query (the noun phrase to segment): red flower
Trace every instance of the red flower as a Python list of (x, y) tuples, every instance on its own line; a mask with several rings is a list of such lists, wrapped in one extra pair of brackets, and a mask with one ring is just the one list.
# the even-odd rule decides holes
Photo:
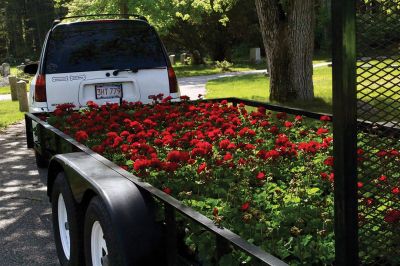
[(323, 180), (327, 180), (329, 176), (328, 175), (327, 173), (323, 172), (319, 174), (321, 175), (321, 177)]
[(295, 118), (296, 121), (302, 121), (303, 119), (303, 117), (299, 115), (298, 114)]
[(293, 123), (289, 121), (285, 121), (284, 124), (285, 127), (287, 128), (291, 128), (293, 125)]
[(357, 182), (357, 187), (359, 188), (361, 188), (365, 185), (361, 182)]
[(400, 188), (399, 187), (395, 187), (392, 189), (392, 193), (395, 195), (399, 195), (400, 193)]
[(318, 128), (317, 133), (316, 131), (317, 135), (321, 135), (324, 134), (329, 133), (329, 130), (324, 128)]
[(88, 138), (88, 134), (84, 131), (80, 130), (82, 131), (77, 131), (75, 134), (75, 139), (79, 142), (83, 142), (87, 140)]
[(379, 157), (383, 157), (387, 155), (388, 154), (387, 151), (382, 150), (378, 152), (377, 153), (378, 158)]
[(243, 212), (248, 210), (250, 206), (250, 203), (248, 202), (244, 202), (246, 203), (242, 204), (241, 209), (240, 207), (241, 211), (243, 211)]
[(368, 206), (369, 206), (373, 205), (374, 201), (373, 198), (368, 198), (365, 200), (365, 204)]
[(230, 143), (231, 142), (227, 139), (223, 139), (219, 144), (220, 149), (227, 149)]
[(332, 182), (334, 182), (334, 173), (330, 173), (329, 177), (329, 181)]
[(273, 134), (277, 134), (279, 132), (279, 128), (276, 126), (275, 125), (271, 126), (271, 127), (268, 131), (272, 133)]
[(379, 182), (380, 181), (384, 182), (387, 181), (387, 177), (385, 175), (381, 175), (379, 178)]
[(167, 160), (171, 162), (175, 162), (177, 163), (182, 162), (186, 162), (189, 158), (189, 154), (187, 152), (174, 150), (170, 152), (169, 152), (167, 156)]
[(284, 112), (280, 112), (282, 113), (277, 113), (276, 116), (278, 119), (285, 119), (287, 116), (288, 115)]
[(163, 192), (170, 195), (172, 192), (172, 191), (169, 187), (165, 187), (163, 190)]
[(333, 166), (334, 160), (335, 159), (331, 156), (330, 156), (324, 160), (324, 164), (329, 166)]
[(320, 119), (322, 121), (331, 121), (331, 118), (329, 116), (323, 115), (325, 116), (321, 116)]
[(203, 163), (199, 165), (197, 172), (199, 174), (205, 170), (207, 166), (206, 162), (203, 162)]
[(149, 160), (145, 159), (137, 159), (134, 163), (134, 167), (135, 171), (139, 171), (143, 170), (149, 166), (151, 162)]
[(288, 137), (284, 134), (279, 134), (275, 141), (276, 144), (279, 145), (284, 145), (289, 142), (289, 141)]
[(265, 178), (265, 174), (263, 172), (259, 172), (256, 177), (258, 180), (264, 180)]
[(392, 210), (391, 210), (387, 212), (384, 218), (384, 221), (388, 223), (396, 223), (400, 221), (400, 210), (396, 209)]
[(165, 97), (167, 98), (162, 99), (162, 103), (166, 103), (171, 101), (172, 97), (170, 96)]
[(223, 157), (224, 161), (227, 161), (232, 159), (233, 157), (231, 153), (227, 152), (224, 157), (224, 159)]
[(172, 172), (176, 171), (179, 167), (179, 164), (175, 162), (165, 162), (163, 163), (162, 164), (162, 169), (167, 172)]

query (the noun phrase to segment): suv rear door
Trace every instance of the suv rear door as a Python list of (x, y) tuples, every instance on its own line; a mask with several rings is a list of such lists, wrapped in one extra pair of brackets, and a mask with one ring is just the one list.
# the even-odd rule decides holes
[[(64, 103), (72, 103), (78, 106), (84, 106), (90, 100), (102, 105), (107, 102), (134, 101), (148, 101), (148, 96), (162, 93), (169, 95), (169, 83), (166, 56), (162, 45), (153, 28), (146, 22), (138, 20), (106, 20), (104, 21), (91, 21), (57, 25), (51, 32), (46, 49), (43, 71), (45, 75), (47, 100), (49, 111), (53, 111), (56, 105)], [(134, 71), (124, 71), (130, 68)], [(117, 73), (116, 70), (122, 70)]]

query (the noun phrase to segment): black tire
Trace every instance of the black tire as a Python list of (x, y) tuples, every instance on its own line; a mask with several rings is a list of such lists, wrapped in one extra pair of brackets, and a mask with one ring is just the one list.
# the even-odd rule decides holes
[[(57, 176), (54, 182), (51, 195), (53, 229), (57, 253), (61, 266), (80, 265), (84, 265), (83, 238), (83, 216), (82, 211), (80, 211), (74, 199), (70, 188), (63, 172), (60, 172)], [(68, 259), (64, 252), (61, 239), (58, 217), (58, 200), (61, 193), (65, 204), (68, 220), (70, 243), (70, 255)]]
[(36, 164), (38, 168), (47, 168), (48, 166), (48, 161), (41, 155), (35, 150), (35, 154)]
[(91, 201), (88, 206), (85, 217), (84, 228), (84, 239), (86, 266), (92, 266), (91, 241), (91, 235), (93, 226), (96, 221), (99, 222), (103, 232), (105, 242), (106, 242), (108, 253), (107, 259), (108, 263), (104, 265), (123, 265), (125, 264), (121, 254), (119, 251), (117, 242), (116, 235), (113, 231), (113, 227), (111, 223), (111, 218), (109, 214), (106, 209), (106, 207), (99, 197), (95, 196)]

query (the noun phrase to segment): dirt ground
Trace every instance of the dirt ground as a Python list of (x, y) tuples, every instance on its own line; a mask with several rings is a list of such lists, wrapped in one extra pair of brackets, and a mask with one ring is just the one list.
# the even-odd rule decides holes
[(46, 180), (47, 170), (36, 168), (34, 153), (26, 148), (25, 133), (25, 126), (23, 122), (7, 127), (7, 129), (0, 132), (0, 249), (0, 265), (8, 266), (37, 265), (59, 265), (56, 254), (53, 236), (51, 220), (51, 207), (46, 192)]

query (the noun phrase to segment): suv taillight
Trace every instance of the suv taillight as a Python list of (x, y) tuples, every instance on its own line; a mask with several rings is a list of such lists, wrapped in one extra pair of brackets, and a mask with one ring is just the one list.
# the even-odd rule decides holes
[(47, 98), (46, 93), (46, 83), (45, 76), (41, 74), (39, 74), (36, 80), (35, 87), (35, 101), (38, 102), (46, 102)]
[(172, 67), (170, 65), (168, 68), (169, 85), (170, 89), (170, 93), (177, 93), (178, 91), (178, 84), (176, 76), (174, 71)]

